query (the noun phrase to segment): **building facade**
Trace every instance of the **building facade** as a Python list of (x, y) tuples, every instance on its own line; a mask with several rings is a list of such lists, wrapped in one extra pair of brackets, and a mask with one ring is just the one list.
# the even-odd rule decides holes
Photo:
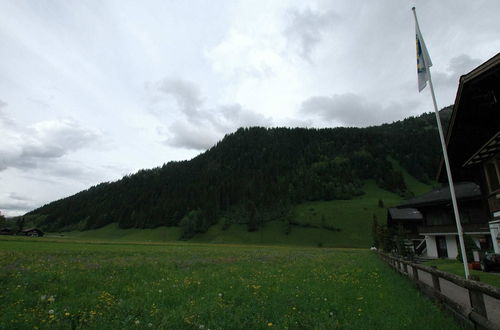
[[(464, 234), (472, 238), (478, 249), (500, 253), (500, 53), (467, 74), (461, 76), (446, 138), (446, 142), (451, 169), (454, 181), (460, 216)], [(442, 160), (436, 180), (445, 186), (401, 204), (398, 208), (414, 208), (421, 212), (424, 224), (418, 228), (418, 233), (425, 241), (426, 248), (424, 254), (429, 257), (456, 258), (459, 249), (457, 232), (448, 185), (448, 179)]]

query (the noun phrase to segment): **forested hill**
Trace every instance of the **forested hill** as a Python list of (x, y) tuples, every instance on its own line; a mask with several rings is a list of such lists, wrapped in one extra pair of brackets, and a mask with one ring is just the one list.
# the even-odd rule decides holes
[[(402, 173), (398, 168), (398, 164), (423, 183), (434, 178), (440, 157), (440, 148), (434, 113), (430, 113), (389, 124), (364, 128), (307, 129), (303, 128), (241, 128), (234, 133), (227, 135), (213, 147), (189, 161), (170, 162), (160, 167), (140, 171), (115, 182), (103, 183), (69, 197), (50, 203), (28, 213), (38, 225), (47, 230), (94, 229), (116, 221), (121, 228), (151, 228), (163, 225), (182, 225), (186, 236), (205, 231), (219, 219), (247, 223), (250, 231), (257, 230), (261, 222), (283, 215), (293, 205), (304, 201), (319, 200), (348, 199), (363, 193), (361, 189), (363, 180), (372, 179), (382, 188), (404, 195), (407, 191)], [(448, 122), (450, 111), (449, 107), (440, 112), (444, 123)]]

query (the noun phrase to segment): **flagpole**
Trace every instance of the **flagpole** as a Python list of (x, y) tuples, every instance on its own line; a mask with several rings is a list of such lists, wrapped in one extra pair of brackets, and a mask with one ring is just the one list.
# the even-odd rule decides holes
[[(436, 118), (443, 154), (449, 185), (453, 207), (456, 225), (459, 238), (463, 264), (464, 266), (465, 278), (469, 279), (469, 273), (467, 256), (466, 254), (463, 236), (463, 232), (461, 224), (460, 219), (453, 180), (449, 162), (447, 150), (438, 109), (433, 86), (430, 69), (427, 65), (427, 63), (425, 63), (426, 68), (429, 80), (429, 85), (432, 97)], [(415, 19), (416, 24), (419, 31), (420, 31), (416, 14), (415, 7), (412, 8)]]

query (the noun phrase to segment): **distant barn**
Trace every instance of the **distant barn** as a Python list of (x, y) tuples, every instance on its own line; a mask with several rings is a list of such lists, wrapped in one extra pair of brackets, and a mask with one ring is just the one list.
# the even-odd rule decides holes
[(28, 229), (23, 230), (19, 232), (18, 231), (18, 235), (28, 236), (33, 237), (43, 237), (45, 233), (37, 228), (30, 228)]
[(3, 228), (1, 229), (0, 230), (0, 235), (14, 235), (15, 232), (12, 230), (8, 228)]

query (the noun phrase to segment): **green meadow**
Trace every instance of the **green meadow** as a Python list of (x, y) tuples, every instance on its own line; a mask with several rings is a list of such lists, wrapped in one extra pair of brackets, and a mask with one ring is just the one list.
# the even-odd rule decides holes
[(409, 281), (392, 270), (368, 250), (296, 247), (171, 243), (167, 244), (153, 243), (131, 244), (115, 242), (82, 242), (46, 238), (32, 239), (11, 237), (0, 239), (0, 307), (0, 329), (283, 329), (452, 329), (457, 327), (450, 317), (418, 292)]
[[(371, 229), (374, 215), (379, 223), (386, 223), (387, 207), (395, 206), (403, 199), (398, 195), (379, 188), (374, 182), (369, 180), (363, 186), (364, 194), (349, 200), (317, 201), (298, 204), (293, 207), (288, 218), (277, 219), (265, 223), (255, 232), (248, 232), (246, 224), (231, 224), (228, 228), (224, 228), (222, 221), (209, 228), (207, 232), (195, 235), (190, 241), (198, 243), (241, 244), (290, 245), (298, 246), (348, 248), (346, 247), (365, 248), (371, 247), (372, 237)], [(178, 242), (182, 234), (179, 227), (160, 227), (153, 229), (119, 229), (118, 224), (114, 223), (95, 230), (65, 232), (61, 233), (51, 233), (49, 236), (74, 240), (83, 240), (131, 242), (154, 242), (159, 243)], [(409, 187), (418, 192), (430, 190), (430, 186), (420, 183), (404, 172), (406, 181), (411, 183)], [(337, 228), (338, 231), (323, 229), (322, 225)], [(383, 208), (379, 206), (379, 199), (385, 204)], [(293, 225), (288, 226), (288, 219), (293, 220)]]

